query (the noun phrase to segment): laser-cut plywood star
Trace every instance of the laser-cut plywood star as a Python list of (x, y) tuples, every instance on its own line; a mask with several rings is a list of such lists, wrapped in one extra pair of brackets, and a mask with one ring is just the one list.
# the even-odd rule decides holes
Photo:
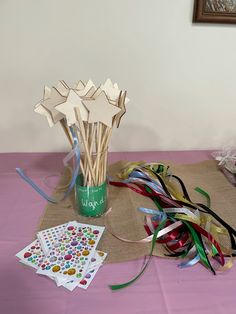
[(69, 87), (66, 83), (65, 81), (61, 80), (60, 81), (59, 80), (56, 88), (62, 96), (67, 97), (69, 93), (70, 88)]
[(93, 99), (95, 99), (100, 95), (102, 91), (101, 87), (98, 87), (92, 96)]
[(40, 104), (39, 104), (35, 106), (34, 112), (38, 113), (46, 117), (49, 125), (51, 127), (55, 126), (54, 125), (54, 124), (52, 120), (52, 118), (49, 112)]
[(115, 106), (110, 104), (106, 95), (104, 92), (101, 92), (98, 97), (94, 100), (86, 100), (82, 101), (83, 103), (89, 111), (88, 122), (91, 123), (97, 122), (101, 122), (109, 127), (112, 127), (112, 122), (113, 118), (121, 109)]
[(75, 89), (80, 91), (84, 89), (85, 87), (85, 83), (84, 82), (80, 80), (80, 81), (75, 84)]
[(90, 98), (94, 98), (92, 97), (95, 92), (96, 92), (96, 88), (95, 87), (91, 87), (90, 89), (83, 98), (83, 99)]
[(55, 87), (52, 87), (51, 92), (49, 98), (46, 99), (42, 101), (42, 106), (51, 114), (52, 118), (54, 124), (64, 118), (64, 115), (55, 108), (58, 105), (66, 101), (66, 97), (62, 96), (59, 92)]
[[(117, 83), (112, 83), (111, 79), (108, 78), (102, 86), (101, 84), (101, 89), (105, 92), (110, 102), (111, 103), (115, 105), (116, 105), (117, 101), (118, 101), (121, 90), (119, 88)], [(125, 104), (126, 104), (130, 101), (129, 100), (126, 96), (125, 100)]]
[(35, 112), (40, 114), (46, 117), (49, 125), (50, 127), (54, 126), (54, 124), (51, 115), (42, 105), (42, 101), (45, 100), (50, 97), (51, 90), (52, 89), (47, 86), (45, 86), (44, 89), (43, 100), (42, 100), (36, 105), (34, 110)]
[[(92, 87), (95, 87), (96, 90), (96, 87), (94, 83), (90, 80), (89, 80), (84, 87), (85, 88), (83, 88), (79, 90), (77, 90), (78, 95), (81, 97), (85, 96)], [(81, 86), (82, 88), (82, 85)]]
[[(120, 90), (115, 87), (114, 86), (111, 80), (111, 79), (108, 78), (104, 84), (102, 86), (101, 84), (101, 89), (105, 92), (109, 100), (113, 101), (117, 101), (118, 97), (119, 99)], [(117, 83), (116, 86), (118, 87)]]
[(125, 91), (126, 92), (121, 92), (120, 95), (118, 102), (118, 106), (121, 110), (120, 111), (116, 116), (116, 122), (117, 128), (119, 127), (121, 119), (126, 112), (125, 101), (127, 92)]
[(56, 110), (57, 110), (66, 116), (67, 124), (70, 126), (76, 123), (76, 119), (74, 109), (78, 107), (80, 111), (80, 115), (83, 121), (87, 121), (88, 119), (88, 110), (86, 109), (79, 96), (75, 91), (71, 89), (69, 92), (67, 99), (64, 103), (61, 104), (56, 106)]
[(51, 89), (50, 87), (46, 86), (44, 86), (44, 91), (43, 98), (44, 100), (50, 97)]

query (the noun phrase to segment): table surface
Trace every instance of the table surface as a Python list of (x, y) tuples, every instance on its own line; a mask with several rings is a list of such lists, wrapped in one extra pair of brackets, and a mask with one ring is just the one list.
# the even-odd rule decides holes
[[(15, 172), (15, 167), (22, 167), (33, 180), (49, 193), (50, 189), (62, 169), (62, 158), (66, 155), (62, 153), (8, 153), (0, 155), (0, 182), (1, 204), (0, 235), (0, 313), (9, 314), (49, 314), (94, 313), (125, 313), (150, 314), (154, 313), (169, 314), (201, 313), (208, 314), (236, 313), (235, 281), (236, 277), (236, 270), (234, 266), (230, 271), (214, 276), (199, 264), (186, 270), (177, 268), (178, 261), (153, 257), (150, 265), (142, 277), (128, 288), (114, 292), (109, 289), (108, 285), (127, 281), (139, 272), (143, 259), (117, 264), (106, 264), (100, 269), (91, 285), (87, 291), (76, 289), (70, 292), (61, 287), (57, 288), (54, 282), (42, 276), (36, 275), (34, 270), (20, 265), (14, 255), (32, 241), (38, 223), (46, 202), (21, 179)], [(140, 161), (138, 160), (155, 161), (169, 160), (178, 163), (193, 163), (211, 158), (210, 151), (180, 151), (176, 152), (154, 152), (110, 153), (109, 161), (114, 162), (119, 160)]]

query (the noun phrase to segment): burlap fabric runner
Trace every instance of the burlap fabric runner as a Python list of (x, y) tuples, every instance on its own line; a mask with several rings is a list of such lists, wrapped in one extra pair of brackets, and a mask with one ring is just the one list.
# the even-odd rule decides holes
[[(73, 194), (64, 201), (57, 205), (51, 204), (47, 204), (37, 231), (52, 227), (72, 220), (95, 225), (104, 225), (105, 219), (109, 226), (116, 235), (131, 240), (138, 240), (147, 236), (143, 226), (144, 222), (144, 215), (137, 210), (138, 207), (144, 207), (155, 208), (154, 204), (151, 200), (136, 193), (127, 188), (109, 186), (109, 204), (112, 208), (111, 212), (107, 217), (91, 218), (80, 216), (75, 212), (74, 198)], [(210, 194), (212, 201), (212, 208), (227, 222), (236, 229), (236, 189), (232, 186), (218, 169), (215, 161), (211, 160), (193, 164), (185, 164), (181, 165), (168, 163), (171, 167), (172, 173), (179, 176), (184, 182), (193, 201), (200, 202), (205, 202), (201, 195), (194, 191), (194, 188), (198, 186), (205, 190)], [(148, 254), (150, 250), (150, 243), (146, 244), (126, 243), (115, 238), (106, 229), (97, 249), (99, 249), (109, 253), (106, 262), (121, 262), (136, 259)], [(69, 179), (70, 175), (70, 171), (66, 168), (53, 195), (59, 198), (63, 193), (63, 189), (59, 188), (65, 186)], [(117, 179), (116, 175), (124, 165), (126, 163), (121, 161), (109, 166), (109, 175), (115, 179)], [(166, 252), (162, 245), (157, 245), (154, 251), (154, 255), (164, 257)]]

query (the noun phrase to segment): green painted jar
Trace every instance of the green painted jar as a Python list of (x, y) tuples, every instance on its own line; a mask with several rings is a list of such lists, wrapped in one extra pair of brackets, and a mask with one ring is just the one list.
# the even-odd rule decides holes
[(106, 181), (102, 184), (98, 186), (83, 186), (83, 178), (80, 174), (77, 178), (75, 186), (75, 193), (76, 209), (79, 214), (83, 216), (92, 217), (98, 217), (102, 215), (106, 210), (107, 206), (107, 183)]

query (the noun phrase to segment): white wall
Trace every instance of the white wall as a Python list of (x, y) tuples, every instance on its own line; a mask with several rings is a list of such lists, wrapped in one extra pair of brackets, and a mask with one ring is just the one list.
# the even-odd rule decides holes
[(0, 104), (1, 108), (0, 123), (0, 152), (27, 151), (65, 151), (69, 148), (63, 133), (57, 126), (50, 130), (45, 118), (33, 112), (33, 106), (42, 96), (43, 86), (55, 84), (60, 78), (71, 83), (80, 79), (92, 79), (97, 85), (108, 77), (118, 82), (121, 87), (128, 90), (129, 103), (127, 113), (119, 130), (114, 132), (110, 150), (115, 151), (156, 150), (208, 149), (216, 148), (235, 140), (236, 128), (236, 79), (235, 75), (236, 47), (236, 25), (192, 24), (193, 0), (121, 0), (117, 1), (113, 0), (0, 0)]

